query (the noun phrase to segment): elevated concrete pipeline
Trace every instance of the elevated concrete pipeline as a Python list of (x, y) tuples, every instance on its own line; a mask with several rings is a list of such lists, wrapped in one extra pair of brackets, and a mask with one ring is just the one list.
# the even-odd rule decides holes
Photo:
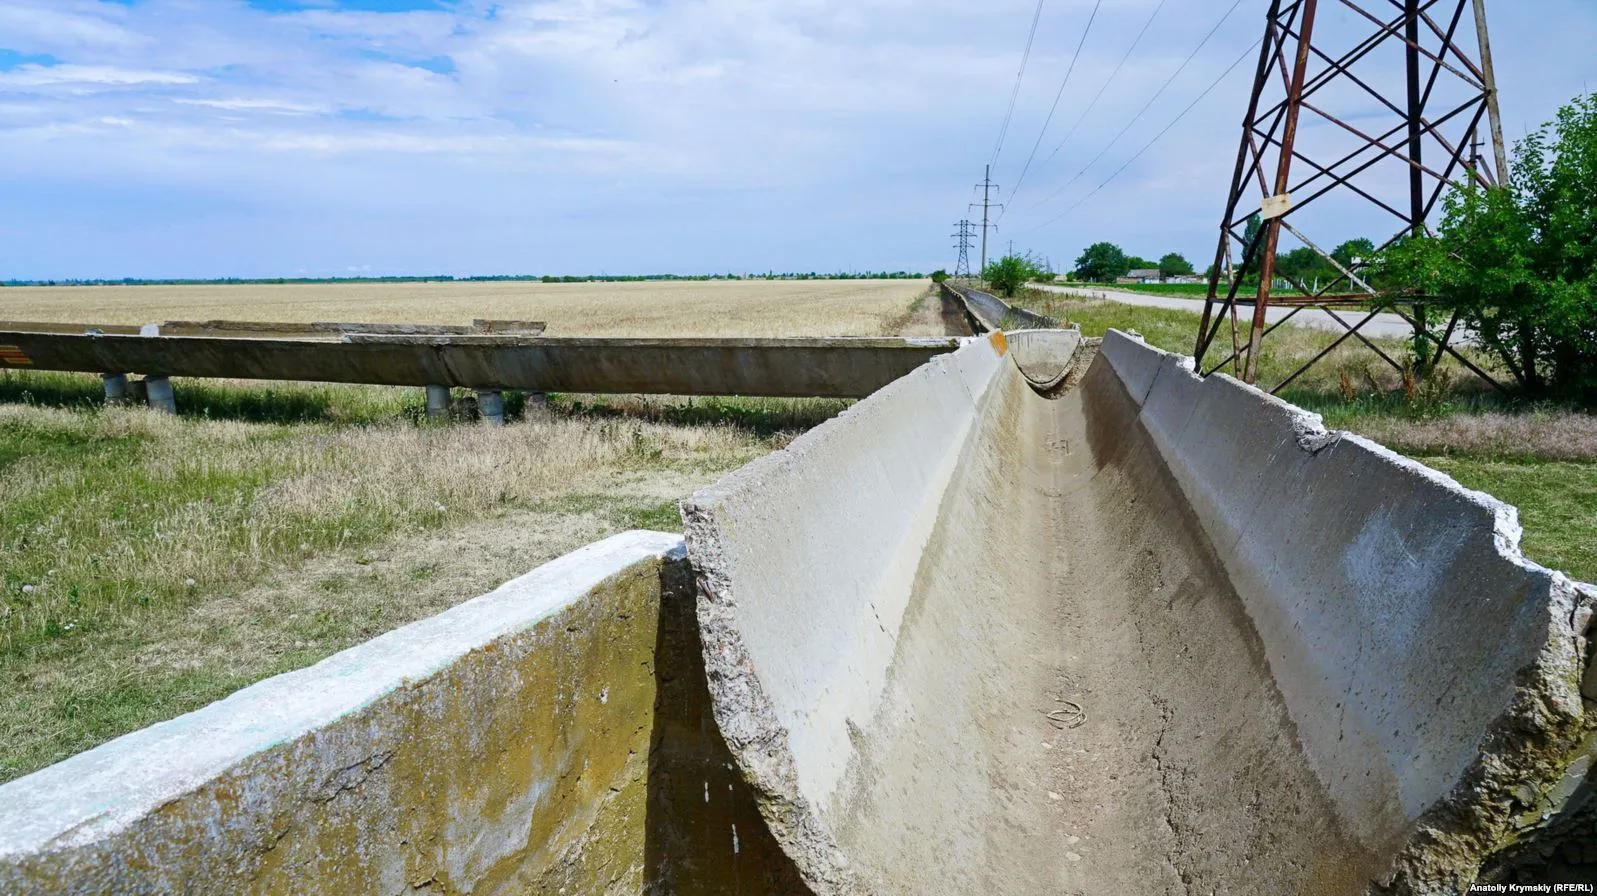
[(1222, 376), (1199, 380), (1186, 361), (1112, 332), (1080, 380), (1049, 401), (1037, 389), (1070, 363), (1023, 375), (1002, 332), (932, 362), (790, 445), (696, 494), (684, 507), (714, 714), (776, 837), (817, 894), (1464, 893), (1486, 863), (1582, 784), (1595, 717), (1581, 699), (1594, 594), (1521, 558), (1514, 510), (1354, 435), (1325, 431), (1318, 418)]
[(958, 348), (956, 338), (643, 339), (639, 338), (554, 338), (513, 335), (414, 333), (392, 331), (342, 332), (340, 340), (298, 338), (63, 332), (0, 329), (0, 368), (202, 377), (594, 393), (862, 398), (935, 356)]

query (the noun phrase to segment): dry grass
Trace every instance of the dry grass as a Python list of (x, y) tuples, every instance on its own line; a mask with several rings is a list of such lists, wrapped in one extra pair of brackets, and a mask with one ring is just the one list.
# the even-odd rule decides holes
[(368, 322), (465, 323), (477, 318), (547, 321), (550, 335), (627, 336), (862, 336), (891, 334), (888, 327), (927, 286), (926, 281), (863, 280), (859, 281), (690, 281), (554, 284), (527, 282), (355, 283), (341, 284), (46, 287), (0, 288), (0, 320), (56, 321), (103, 324), (138, 324), (171, 320), (240, 319), (297, 322), (340, 320)]
[[(315, 661), (341, 648), (465, 599), (587, 540), (633, 527), (677, 528), (674, 499), (786, 441), (726, 425), (688, 426), (617, 417), (552, 416), (499, 429), (476, 426), (418, 427), (402, 420), (380, 425), (280, 425), (165, 417), (143, 410), (76, 411), (0, 404), (0, 678), (7, 696), (0, 708), (0, 780), (24, 773), (115, 735), (202, 705), (260, 677)], [(414, 575), (436, 580), (422, 600), (401, 582)], [(397, 558), (386, 578), (373, 579), (366, 569), (381, 556)]]
[(1372, 417), (1362, 423), (1360, 431), (1371, 438), (1411, 454), (1434, 455), (1461, 454), (1509, 458), (1526, 457), (1553, 460), (1597, 460), (1597, 416), (1565, 410), (1553, 410), (1516, 414), (1493, 412), (1454, 415), (1437, 419), (1410, 420), (1399, 417)]

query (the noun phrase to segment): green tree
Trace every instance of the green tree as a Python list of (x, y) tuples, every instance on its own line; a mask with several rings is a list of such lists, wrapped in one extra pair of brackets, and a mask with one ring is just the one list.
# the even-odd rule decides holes
[(1132, 268), (1130, 260), (1117, 245), (1106, 242), (1100, 242), (1089, 246), (1075, 262), (1075, 274), (1080, 279), (1094, 281), (1111, 281), (1124, 276)]
[(1591, 403), (1597, 402), (1597, 202), (1597, 95), (1581, 96), (1559, 111), (1558, 117), (1516, 145), (1511, 181), (1504, 188), (1484, 189), (1471, 185), (1453, 190), (1444, 201), (1444, 218), (1435, 235), (1404, 239), (1376, 257), (1374, 272), (1381, 286), (1400, 284), (1414, 294), (1427, 296), (1437, 309), (1457, 313), (1485, 347), (1496, 353), (1515, 378), (1531, 393), (1567, 395)]
[(938, 269), (931, 274), (932, 281), (939, 284), (944, 282), (951, 278), (946, 270), (942, 269)]
[(1261, 215), (1256, 212), (1248, 219), (1245, 229), (1242, 250), (1245, 254), (1242, 263), (1242, 268), (1238, 275), (1245, 278), (1249, 276), (1255, 276), (1259, 273), (1258, 264), (1263, 248), (1261, 234), (1263, 227), (1263, 220)]
[(1339, 263), (1351, 270), (1357, 263), (1370, 261), (1376, 254), (1376, 246), (1371, 240), (1364, 238), (1359, 238), (1344, 242), (1331, 253), (1333, 258)]
[(1040, 278), (1043, 274), (1038, 264), (1031, 256), (1008, 255), (990, 262), (982, 272), (982, 279), (993, 288), (999, 290), (1007, 297), (1013, 297), (1018, 290), (1027, 283)]
[(1167, 278), (1194, 274), (1194, 267), (1182, 254), (1172, 252), (1162, 257), (1158, 265), (1161, 278)]

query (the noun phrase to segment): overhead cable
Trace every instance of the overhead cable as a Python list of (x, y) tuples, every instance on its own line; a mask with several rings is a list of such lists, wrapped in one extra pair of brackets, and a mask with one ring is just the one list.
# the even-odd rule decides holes
[(1236, 0), (1221, 18), (1209, 31), (1194, 49), (1156, 92), (1108, 144), (1069, 181), (1033, 207), (1039, 207), (1048, 203), (1065, 191), (1083, 176), (1138, 123), (1154, 104), (1169, 88), (1209, 42), (1241, 4), (1242, 0)]
[(1150, 149), (1217, 87), (1246, 59), (1251, 55), (1263, 40), (1257, 40), (1179, 114), (1145, 145), (1132, 156), (1104, 181), (1063, 212), (1039, 226), (1025, 232), (1033, 232), (1047, 227), (1074, 211), (1114, 180)]
[(1025, 46), (1006, 114), (1003, 120), (990, 160), (989, 165), (996, 165), (1012, 118), (1037, 31), (1045, 0), (1038, 0)]
[(1072, 58), (1062, 82), (1027, 159), (1010, 191), (1010, 205), (1021, 187), (1051, 123), (1060, 102), (1068, 86), (1102, 4), (1102, 0), (1097, 0), (1087, 22), (1075, 53)]
[(1166, 4), (1167, 0), (1160, 0), (1136, 37), (1106, 81), (1060, 142), (1043, 161), (1044, 166), (1061, 151), (1095, 108), (1108, 89), (1114, 82), (1144, 38), (1160, 12)]

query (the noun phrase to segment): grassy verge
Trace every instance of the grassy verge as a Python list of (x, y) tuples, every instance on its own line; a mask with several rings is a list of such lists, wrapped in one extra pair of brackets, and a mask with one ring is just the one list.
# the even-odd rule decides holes
[[(1343, 346), (1282, 392), (1284, 399), (1323, 415), (1328, 426), (1363, 434), (1453, 476), (1464, 486), (1486, 492), (1518, 507), (1525, 530), (1524, 550), (1529, 558), (1588, 582), (1597, 581), (1597, 417), (1583, 410), (1537, 405), (1512, 394), (1500, 394), (1450, 361), (1427, 382), (1408, 381), (1362, 346)], [(1102, 336), (1106, 329), (1136, 330), (1148, 343), (1170, 351), (1191, 355), (1200, 315), (1178, 310), (1140, 307), (1109, 301), (1083, 300), (1043, 291), (1030, 291), (1017, 302), (1025, 308), (1081, 325), (1085, 336)], [(1335, 334), (1304, 328), (1281, 328), (1267, 340), (1260, 361), (1260, 383), (1278, 382), (1332, 342)], [(1394, 358), (1405, 358), (1407, 345), (1397, 340), (1374, 340)]]
[(1207, 296), (1207, 284), (1120, 284), (1075, 282), (1060, 280), (1053, 285), (1089, 290), (1102, 289), (1141, 293), (1142, 294), (1201, 299)]
[(846, 406), (843, 402), (740, 400), (699, 401), (562, 396), (503, 428), (424, 422), (420, 390), (184, 382), (177, 418), (133, 408), (101, 408), (98, 378), (67, 374), (0, 374), (0, 723), (0, 781), (16, 777), (128, 731), (192, 710), (262, 678), (315, 662), (329, 654), (488, 590), (499, 582), (589, 541), (630, 528), (679, 529), (675, 498), (778, 446)]

